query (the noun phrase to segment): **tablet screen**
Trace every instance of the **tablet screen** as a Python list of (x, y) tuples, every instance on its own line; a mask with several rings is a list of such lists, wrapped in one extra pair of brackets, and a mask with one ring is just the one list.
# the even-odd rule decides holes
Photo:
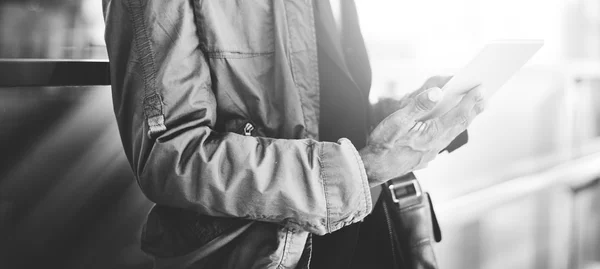
[(489, 43), (485, 46), (475, 58), (474, 58), (447, 83), (442, 89), (444, 92), (444, 97), (436, 107), (420, 120), (425, 120), (439, 116), (447, 112), (459, 102), (464, 94), (469, 90), (481, 84), (485, 90), (484, 94), (487, 100), (496, 92), (521, 68), (526, 64), (529, 60), (543, 45), (543, 40), (500, 40)]

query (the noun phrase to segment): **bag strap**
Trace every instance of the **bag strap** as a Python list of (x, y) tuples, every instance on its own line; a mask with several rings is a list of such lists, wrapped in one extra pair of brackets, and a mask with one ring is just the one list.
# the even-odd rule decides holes
[(438, 222), (433, 205), (432, 199), (431, 198), (431, 194), (430, 196), (428, 192), (427, 195), (432, 218), (433, 231), (434, 239), (437, 243), (441, 242), (442, 238), (442, 234), (441, 229)]
[(442, 239), (442, 232), (435, 212), (430, 194), (422, 191), (420, 184), (413, 172), (408, 174), (391, 180), (384, 184), (384, 191), (389, 192), (389, 196), (392, 203), (401, 211), (406, 208), (413, 207), (411, 206), (423, 203), (424, 196), (426, 197), (431, 217), (431, 222), (434, 241), (440, 243)]

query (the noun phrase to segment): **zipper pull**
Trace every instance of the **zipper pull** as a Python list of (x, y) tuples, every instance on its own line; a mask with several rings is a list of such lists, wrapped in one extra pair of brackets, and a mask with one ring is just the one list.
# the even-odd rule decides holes
[(245, 127), (244, 125), (243, 134), (246, 136), (250, 136), (252, 135), (252, 131), (256, 128), (250, 123), (246, 123)]

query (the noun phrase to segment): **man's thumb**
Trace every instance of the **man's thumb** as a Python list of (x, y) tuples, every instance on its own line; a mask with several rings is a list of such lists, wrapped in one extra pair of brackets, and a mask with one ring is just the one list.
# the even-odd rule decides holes
[(416, 103), (417, 109), (418, 109), (424, 112), (424, 111), (428, 111), (433, 109), (436, 105), (443, 97), (443, 91), (438, 87), (434, 87), (426, 90), (416, 96)]

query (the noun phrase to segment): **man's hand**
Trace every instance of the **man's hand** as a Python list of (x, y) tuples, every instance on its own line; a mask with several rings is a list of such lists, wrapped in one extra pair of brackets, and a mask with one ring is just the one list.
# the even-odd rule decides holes
[(405, 107), (409, 99), (414, 98), (419, 94), (426, 90), (436, 87), (441, 88), (453, 77), (450, 76), (435, 76), (426, 80), (422, 86), (409, 94), (405, 95), (402, 99), (398, 100), (399, 99), (385, 98), (378, 101), (373, 108), (371, 115), (371, 123), (376, 124), (382, 121), (386, 117), (393, 113), (399, 109)]
[(464, 131), (476, 116), (482, 112), (484, 102), (480, 87), (470, 90), (454, 108), (442, 116), (422, 122), (417, 121), (434, 107), (442, 99), (443, 93), (437, 85), (444, 84), (448, 79), (440, 78), (444, 81), (432, 81), (431, 83), (437, 86), (427, 89), (428, 83), (414, 93), (406, 97), (403, 101), (402, 108), (390, 115), (378, 124), (369, 136), (366, 147), (359, 152), (364, 164), (370, 183), (372, 188), (393, 178), (424, 167), (445, 147), (459, 134)]

